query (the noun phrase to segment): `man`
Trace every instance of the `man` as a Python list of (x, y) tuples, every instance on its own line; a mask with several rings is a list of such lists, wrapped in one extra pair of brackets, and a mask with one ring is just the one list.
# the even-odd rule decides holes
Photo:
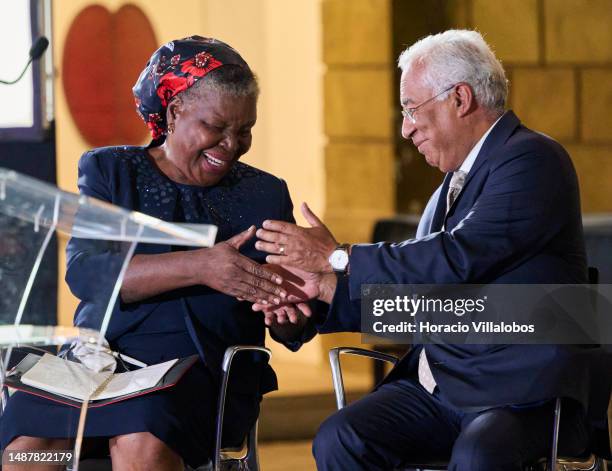
[[(587, 280), (578, 186), (574, 168), (565, 150), (554, 140), (525, 128), (511, 111), (505, 111), (507, 83), (503, 68), (478, 32), (452, 30), (420, 40), (401, 54), (398, 65), (401, 69), (400, 98), (403, 111), (402, 137), (411, 140), (430, 165), (437, 167), (447, 175), (426, 206), (415, 239), (398, 244), (383, 243), (340, 246), (327, 229), (305, 205), (302, 209), (312, 227), (308, 229), (270, 220), (258, 232), (258, 248), (269, 252), (268, 262), (316, 273), (317, 298), (331, 304), (319, 327), (320, 333), (360, 330), (360, 289), (362, 284), (385, 283), (583, 283)], [(374, 392), (330, 417), (322, 425), (314, 441), (313, 452), (320, 470), (388, 470), (407, 462), (423, 462), (437, 458), (450, 459), (450, 470), (465, 471), (521, 470), (523, 465), (546, 455), (551, 441), (553, 397), (565, 397), (560, 452), (579, 455), (589, 445), (585, 410), (599, 407), (603, 416), (610, 392), (609, 377), (589, 392), (590, 359), (583, 348), (549, 345), (432, 345), (416, 345)], [(588, 396), (596, 390), (599, 402)]]

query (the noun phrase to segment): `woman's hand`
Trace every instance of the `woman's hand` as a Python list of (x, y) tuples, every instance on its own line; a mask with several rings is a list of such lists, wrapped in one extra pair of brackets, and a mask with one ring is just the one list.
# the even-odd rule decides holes
[(239, 248), (255, 234), (255, 227), (253, 226), (247, 230), (225, 241), (208, 248), (151, 255), (142, 254), (134, 256), (130, 262), (121, 290), (121, 298), (125, 303), (137, 302), (173, 290), (198, 285), (205, 285), (222, 293), (265, 306), (278, 305), (284, 301), (287, 295), (286, 290), (281, 286), (282, 276), (264, 268), (259, 264), (239, 253)]
[(251, 307), (255, 311), (263, 311), (265, 318), (265, 322), (268, 327), (274, 324), (298, 323), (300, 319), (300, 314), (307, 317), (311, 316), (312, 312), (307, 302), (320, 296), (319, 286), (322, 275), (311, 273), (296, 268), (273, 265), (265, 265), (264, 267), (269, 270), (279, 274), (283, 277), (283, 288), (287, 291), (287, 296), (284, 302), (278, 306), (265, 305), (260, 303), (256, 303)]
[(264, 319), (265, 325), (272, 328), (281, 325), (291, 324), (296, 325), (304, 323), (305, 319), (312, 316), (312, 311), (307, 303), (299, 303), (295, 304), (285, 304), (278, 306), (273, 306), (263, 307), (262, 311), (264, 315)]
[(233, 237), (210, 248), (194, 251), (193, 262), (197, 271), (198, 283), (205, 285), (225, 294), (263, 306), (278, 305), (287, 298), (287, 291), (281, 286), (283, 278), (238, 252), (239, 248), (255, 234), (255, 226), (251, 226), (249, 229)]

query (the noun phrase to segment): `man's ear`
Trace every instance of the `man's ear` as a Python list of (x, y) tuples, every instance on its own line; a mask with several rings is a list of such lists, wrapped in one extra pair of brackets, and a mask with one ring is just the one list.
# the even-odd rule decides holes
[(462, 117), (470, 113), (474, 109), (476, 104), (475, 99), (474, 93), (470, 85), (466, 83), (459, 83), (455, 88), (453, 92), (453, 97), (454, 103), (457, 109), (458, 116)]

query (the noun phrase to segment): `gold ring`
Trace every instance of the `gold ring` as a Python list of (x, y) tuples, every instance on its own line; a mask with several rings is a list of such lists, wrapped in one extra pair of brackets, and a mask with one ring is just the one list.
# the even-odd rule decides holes
[(283, 255), (285, 251), (285, 247), (284, 246), (279, 244), (279, 254)]

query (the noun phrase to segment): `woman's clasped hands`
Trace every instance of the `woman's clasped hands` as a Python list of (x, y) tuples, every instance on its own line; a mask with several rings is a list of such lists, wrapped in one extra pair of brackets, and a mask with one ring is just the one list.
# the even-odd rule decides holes
[(202, 266), (200, 283), (225, 294), (247, 301), (264, 305), (280, 305), (287, 297), (287, 290), (281, 286), (283, 282), (282, 276), (250, 259), (239, 252), (240, 247), (255, 235), (255, 225), (225, 241), (219, 243), (210, 248), (200, 250)]

